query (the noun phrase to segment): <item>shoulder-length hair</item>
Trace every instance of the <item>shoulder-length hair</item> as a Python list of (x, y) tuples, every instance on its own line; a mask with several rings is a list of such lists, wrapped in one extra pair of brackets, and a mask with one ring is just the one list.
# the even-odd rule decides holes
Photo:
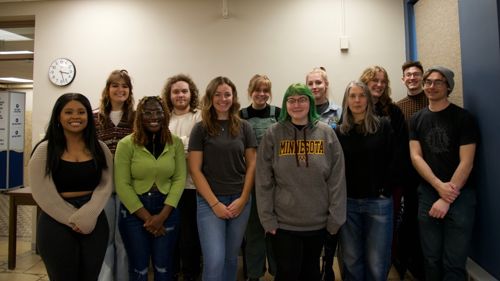
[(363, 72), (360, 77), (360, 81), (366, 84), (374, 79), (378, 72), (382, 72), (386, 81), (386, 87), (382, 95), (378, 100), (381, 106), (383, 115), (385, 116), (389, 115), (389, 107), (391, 103), (392, 105), (392, 100), (390, 96), (391, 94), (390, 81), (387, 72), (383, 67), (379, 66), (373, 66), (366, 68)]
[(354, 87), (358, 87), (362, 89), (364, 94), (367, 99), (367, 106), (364, 119), (359, 128), (360, 132), (365, 135), (370, 134), (374, 134), (378, 129), (380, 125), (380, 121), (378, 117), (374, 114), (374, 106), (370, 92), (366, 84), (360, 81), (352, 81), (348, 83), (345, 91), (342, 104), (343, 109), (342, 112), (342, 122), (339, 127), (341, 134), (346, 135), (353, 129), (356, 124), (355, 123), (354, 117), (348, 105), (348, 101), (350, 90)]
[(271, 92), (272, 85), (271, 80), (267, 77), (269, 76), (259, 74), (255, 74), (251, 79), (249, 83), (248, 90), (248, 96), (251, 97), (253, 92), (257, 90), (262, 87), (267, 88), (271, 98), (272, 98), (272, 90)]
[(314, 125), (319, 121), (320, 117), (316, 110), (315, 101), (314, 97), (311, 91), (305, 84), (300, 83), (296, 83), (289, 86), (286, 91), (284, 95), (282, 103), (282, 107), (279, 118), (279, 122), (283, 122), (291, 120), (291, 118), (287, 110), (287, 101), (289, 97), (294, 95), (305, 96), (309, 99), (309, 104), (308, 121)]
[(161, 141), (164, 144), (173, 144), (172, 135), (169, 128), (170, 114), (168, 108), (162, 98), (158, 96), (146, 96), (141, 99), (138, 104), (137, 109), (135, 116), (133, 136), (133, 142), (138, 145), (145, 146), (149, 140), (145, 129), (142, 121), (144, 112), (143, 111), (145, 104), (149, 101), (154, 101), (158, 103), (161, 107), (164, 113), (164, 116), (160, 131)]
[(174, 84), (180, 81), (186, 82), (188, 85), (190, 93), (190, 112), (196, 112), (198, 108), (199, 104), (199, 93), (198, 89), (196, 85), (190, 76), (183, 74), (179, 74), (168, 78), (166, 83), (162, 91), (162, 97), (166, 103), (167, 106), (170, 111), (173, 112), (174, 106), (171, 100), (171, 91), (173, 84)]
[(112, 107), (110, 100), (110, 92), (109, 90), (112, 83), (117, 83), (122, 79), (129, 88), (129, 95), (122, 108), (123, 114), (123, 118), (128, 121), (129, 125), (133, 122), (134, 118), (134, 103), (133, 88), (130, 76), (126, 70), (113, 70), (106, 81), (106, 84), (102, 92), (101, 97), (97, 122), (104, 126), (109, 123), (110, 118), (110, 114)]
[(75, 101), (79, 102), (85, 107), (87, 118), (87, 126), (84, 128), (82, 136), (86, 147), (92, 156), (94, 164), (97, 170), (100, 171), (107, 168), (107, 165), (104, 152), (99, 143), (96, 132), (96, 128), (93, 120), (92, 109), (89, 101), (84, 95), (77, 93), (65, 93), (57, 99), (52, 110), (50, 120), (44, 137), (39, 143), (38, 142), (33, 150), (34, 152), (39, 144), (47, 140), (47, 158), (45, 174), (52, 177), (53, 172), (58, 170), (60, 163), (60, 159), (67, 147), (67, 143), (63, 127), (60, 122), (60, 116), (63, 109), (69, 101)]
[(238, 101), (237, 92), (236, 88), (233, 82), (227, 77), (220, 76), (211, 80), (207, 86), (205, 94), (202, 99), (202, 123), (204, 127), (207, 131), (209, 136), (216, 136), (220, 132), (221, 128), (217, 121), (218, 117), (215, 109), (213, 106), (213, 98), (216, 92), (217, 88), (221, 85), (225, 84), (229, 86), (232, 90), (232, 104), (229, 110), (228, 119), (229, 117), (229, 130), (232, 137), (238, 136), (240, 132), (241, 121), (239, 115), (239, 111), (240, 105)]

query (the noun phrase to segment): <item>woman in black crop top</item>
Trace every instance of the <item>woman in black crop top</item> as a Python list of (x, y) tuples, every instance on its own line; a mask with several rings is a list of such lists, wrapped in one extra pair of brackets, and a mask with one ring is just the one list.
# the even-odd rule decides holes
[(104, 143), (98, 141), (92, 115), (90, 104), (87, 98), (80, 94), (68, 93), (59, 97), (54, 106), (45, 137), (36, 145), (29, 163), (29, 175), (34, 199), (42, 210), (38, 221), (37, 240), (38, 249), (46, 267), (50, 280), (97, 280), (104, 257), (108, 238), (108, 226), (103, 208), (111, 193), (113, 169), (111, 153)]

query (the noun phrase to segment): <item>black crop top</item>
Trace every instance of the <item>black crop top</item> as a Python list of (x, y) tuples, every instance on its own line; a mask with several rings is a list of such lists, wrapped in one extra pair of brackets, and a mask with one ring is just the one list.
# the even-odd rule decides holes
[(93, 159), (91, 160), (80, 162), (71, 162), (60, 159), (59, 167), (53, 174), (53, 180), (57, 190), (59, 193), (66, 192), (93, 191), (99, 184), (101, 176), (101, 171), (97, 171)]

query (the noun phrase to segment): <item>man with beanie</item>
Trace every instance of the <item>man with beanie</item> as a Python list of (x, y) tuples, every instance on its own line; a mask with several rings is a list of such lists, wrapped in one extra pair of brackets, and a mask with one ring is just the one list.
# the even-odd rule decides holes
[(441, 66), (436, 66), (428, 69), (423, 76), (424, 91), (429, 101), (429, 106), (415, 114), (410, 121), (410, 152), (413, 165), (423, 179), (419, 187), (419, 203), (418, 217), (421, 234), (421, 240), (424, 259), (426, 280), (466, 280), (466, 272), (465, 267), (474, 220), (476, 197), (471, 175), (478, 136), (478, 128), (471, 114), (466, 110), (450, 102), (448, 98), (454, 87), (454, 73), (448, 68)]

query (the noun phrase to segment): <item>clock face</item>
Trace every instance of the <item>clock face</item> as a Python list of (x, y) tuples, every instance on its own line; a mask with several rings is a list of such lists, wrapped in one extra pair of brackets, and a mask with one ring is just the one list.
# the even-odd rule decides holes
[(64, 58), (58, 58), (53, 61), (50, 66), (48, 71), (49, 79), (54, 85), (61, 86), (65, 86), (70, 84), (74, 79), (76, 74), (76, 70), (74, 65), (72, 61), (68, 59)]

